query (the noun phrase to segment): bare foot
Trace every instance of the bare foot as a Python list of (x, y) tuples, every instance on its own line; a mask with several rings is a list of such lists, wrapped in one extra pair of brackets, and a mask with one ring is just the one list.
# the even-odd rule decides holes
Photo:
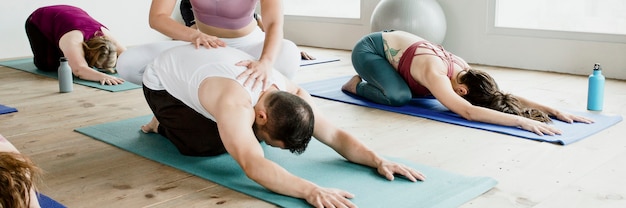
[(159, 121), (154, 117), (152, 117), (152, 119), (148, 124), (144, 125), (141, 126), (141, 128), (142, 132), (147, 133), (158, 133), (158, 131)]
[(360, 76), (359, 75), (355, 75), (347, 82), (343, 85), (341, 89), (344, 91), (351, 92), (349, 93), (356, 94), (356, 88), (358, 84), (362, 81)]
[(310, 55), (304, 51), (301, 51), (301, 59), (304, 60), (315, 60), (316, 58)]

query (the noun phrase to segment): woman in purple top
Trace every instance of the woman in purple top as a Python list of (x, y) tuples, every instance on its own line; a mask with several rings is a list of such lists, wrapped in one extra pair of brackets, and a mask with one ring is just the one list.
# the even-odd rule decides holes
[[(209, 48), (228, 46), (242, 50), (256, 58), (250, 62), (239, 62), (249, 68), (237, 78), (244, 79), (246, 84), (258, 87), (267, 88), (268, 78), (272, 68), (276, 69), (288, 78), (292, 78), (299, 67), (301, 58), (299, 50), (293, 42), (283, 39), (283, 13), (281, 0), (230, 0), (226, 1), (210, 0), (191, 0), (195, 22), (197, 29), (186, 26), (174, 20), (171, 16), (176, 4), (177, 0), (153, 0), (150, 11), (149, 22), (152, 28), (173, 39), (190, 42), (198, 47), (202, 46)], [(260, 12), (263, 17), (263, 31), (258, 27), (253, 15), (258, 2), (260, 5)]]
[(73, 75), (81, 79), (86, 80), (100, 82), (100, 84), (113, 85), (121, 84), (125, 81), (120, 78), (103, 73), (93, 69), (92, 66), (108, 73), (115, 73), (115, 66), (118, 56), (127, 49), (117, 41), (113, 37), (107, 28), (87, 14), (84, 10), (73, 6), (65, 5), (54, 5), (39, 8), (32, 13), (26, 21), (25, 28), (34, 57), (34, 63), (38, 69), (48, 71), (57, 71), (60, 57), (66, 57), (71, 68)]

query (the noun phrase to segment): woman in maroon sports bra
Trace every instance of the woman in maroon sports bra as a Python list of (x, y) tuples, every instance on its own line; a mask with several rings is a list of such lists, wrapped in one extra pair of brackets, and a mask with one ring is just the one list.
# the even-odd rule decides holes
[(566, 113), (521, 97), (502, 92), (498, 87), (493, 78), (483, 71), (472, 69), (464, 60), (445, 50), (440, 45), (436, 45), (415, 35), (402, 31), (384, 31), (372, 33), (363, 37), (355, 46), (352, 53), (352, 62), (357, 74), (342, 86), (342, 90), (363, 97), (376, 103), (393, 106), (401, 106), (407, 104), (413, 97), (420, 97), (433, 96), (450, 110), (469, 120), (508, 126), (516, 126), (540, 135), (546, 134), (551, 135), (562, 133), (557, 129), (545, 123), (551, 122), (550, 115), (568, 123), (577, 122), (592, 123), (590, 119)]

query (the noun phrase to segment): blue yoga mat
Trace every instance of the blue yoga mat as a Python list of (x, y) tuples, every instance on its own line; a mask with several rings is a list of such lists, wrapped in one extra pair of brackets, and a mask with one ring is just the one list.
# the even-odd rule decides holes
[(347, 76), (301, 84), (301, 87), (308, 91), (312, 96), (362, 106), (415, 116), (422, 117), (438, 121), (500, 133), (538, 141), (542, 141), (567, 145), (585, 138), (622, 121), (622, 116), (616, 115), (606, 115), (588, 112), (571, 112), (569, 113), (589, 117), (596, 122), (592, 124), (579, 123), (569, 124), (555, 119), (552, 125), (561, 130), (564, 134), (552, 136), (540, 136), (534, 133), (518, 128), (485, 123), (466, 120), (457, 114), (450, 111), (435, 99), (429, 98), (418, 98), (412, 99), (408, 105), (397, 107), (388, 106), (375, 103), (345, 92), (341, 91), (341, 86), (349, 80), (352, 76)]
[[(25, 58), (23, 59), (19, 59), (4, 61), (0, 62), (0, 65), (24, 71), (56, 79), (58, 79), (58, 72), (45, 71), (39, 70), (34, 64), (32, 58)], [(79, 79), (75, 77), (73, 80), (75, 84), (87, 86), (113, 92), (129, 90), (141, 88), (141, 86), (129, 82), (125, 82), (119, 85), (102, 85), (98, 82), (88, 81)], [(117, 77), (117, 74), (112, 75)]]
[(0, 104), (0, 114), (6, 114), (10, 113), (17, 112), (17, 109), (12, 107), (7, 106)]
[[(396, 159), (391, 159), (411, 166), (427, 175), (428, 180), (414, 183), (399, 177), (393, 181), (389, 181), (377, 174), (376, 170), (348, 162), (328, 147), (313, 139), (305, 152), (299, 156), (292, 154), (288, 151), (263, 145), (265, 156), (283, 167), (293, 174), (311, 181), (321, 186), (339, 188), (357, 195), (352, 201), (361, 207), (457, 207), (480, 195), (495, 186), (497, 182), (493, 179), (488, 177), (473, 177), (465, 176), (430, 167)], [(301, 207), (310, 207), (304, 200), (277, 194), (266, 189), (247, 178), (234, 159), (227, 154), (211, 157), (192, 157), (181, 155), (173, 145), (165, 138), (157, 134), (145, 134), (140, 131), (140, 126), (150, 121), (151, 115), (74, 129), (78, 132), (158, 162), (162, 163), (243, 193), (282, 207), (296, 208)]]
[(306, 66), (318, 64), (333, 62), (338, 61), (341, 59), (334, 57), (314, 57), (317, 59), (311, 60), (301, 60), (301, 62), (300, 66)]
[(51, 198), (43, 194), (39, 193), (38, 192), (37, 197), (41, 208), (66, 208), (66, 206), (65, 206)]

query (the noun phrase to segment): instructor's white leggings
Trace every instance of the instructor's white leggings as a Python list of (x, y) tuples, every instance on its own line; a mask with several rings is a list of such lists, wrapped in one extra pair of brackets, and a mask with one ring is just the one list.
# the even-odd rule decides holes
[[(142, 85), (143, 74), (147, 65), (153, 61), (159, 54), (168, 49), (177, 46), (185, 44), (191, 44), (190, 42), (182, 41), (160, 41), (132, 47), (130, 47), (120, 55), (117, 61), (116, 68), (119, 76), (127, 81), (135, 84)], [(301, 58), (300, 51), (292, 41), (287, 40), (283, 40), (281, 49), (273, 66), (286, 77), (292, 80), (300, 66)], [(225, 42), (227, 46), (233, 47), (241, 50), (249, 54), (258, 60), (263, 50), (264, 38), (265, 34), (258, 28), (250, 34), (240, 38), (220, 38)], [(202, 47), (198, 50), (211, 50)]]

